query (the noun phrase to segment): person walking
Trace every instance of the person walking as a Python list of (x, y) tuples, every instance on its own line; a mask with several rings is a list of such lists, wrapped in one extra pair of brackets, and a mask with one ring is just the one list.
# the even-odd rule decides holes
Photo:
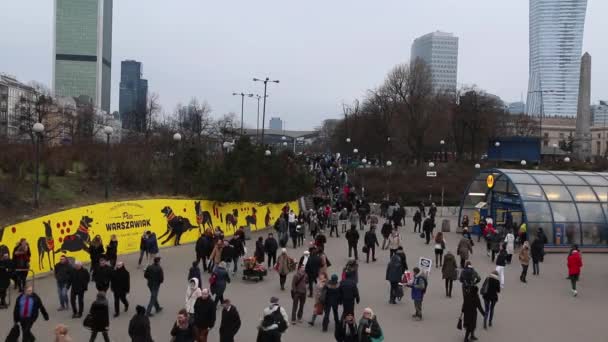
[(387, 266), (385, 279), (390, 283), (389, 296), (389, 304), (396, 304), (396, 299), (400, 299), (403, 295), (403, 289), (399, 284), (402, 279), (403, 272), (400, 259), (397, 255), (393, 255), (390, 261)]
[(477, 340), (475, 333), (477, 322), (477, 310), (485, 317), (486, 313), (481, 305), (481, 302), (479, 298), (477, 286), (473, 285), (466, 288), (464, 294), (463, 298), (463, 302), (461, 310), (461, 315), (463, 322), (463, 326), (465, 329), (465, 342), (473, 341)]
[(346, 278), (340, 282), (339, 288), (340, 298), (343, 308), (342, 318), (349, 313), (354, 315), (355, 307), (355, 301), (358, 305), (360, 302), (359, 290), (358, 289), (357, 284), (354, 279), (354, 273), (346, 273)]
[(467, 261), (465, 264), (465, 268), (461, 271), (459, 279), (462, 285), (463, 295), (465, 291), (468, 287), (475, 286), (481, 281), (481, 279), (477, 272), (473, 267), (471, 262)]
[(8, 253), (1, 252), (3, 253), (0, 256), (0, 309), (4, 309), (8, 308), (8, 305), (6, 299), (8, 291), (10, 284), (11, 275), (13, 274), (13, 266)]
[(157, 238), (156, 233), (149, 231), (147, 231), (146, 248), (148, 255), (148, 266), (154, 263), (154, 261), (156, 258), (159, 252), (158, 242)]
[(364, 238), (364, 251), (366, 254), (366, 263), (369, 263), (370, 252), (372, 256), (372, 262), (376, 262), (375, 254), (375, 250), (376, 246), (380, 246), (376, 235), (376, 229), (375, 225), (370, 225), (370, 229), (365, 233)]
[(504, 247), (504, 245), (502, 245), (498, 254), (496, 258), (496, 271), (498, 272), (500, 280), (501, 286), (501, 288), (504, 288), (505, 282), (505, 268), (507, 260), (508, 255)]
[[(330, 312), (333, 313), (334, 322), (337, 327), (339, 321), (338, 308), (341, 301), (340, 295), (340, 291), (338, 285), (338, 277), (336, 274), (332, 274), (331, 278), (327, 282), (323, 290), (325, 294), (324, 299), (322, 294), (320, 300), (322, 302), (324, 311), (324, 315), (322, 325), (323, 332), (327, 332), (330, 316)], [(315, 324), (314, 323), (314, 318), (313, 321), (308, 323), (311, 325)]]
[(58, 311), (69, 310), (68, 292), (70, 277), (72, 271), (72, 267), (69, 262), (65, 255), (61, 255), (60, 260), (55, 266), (54, 273), (56, 281), (58, 291), (60, 307), (59, 306)]
[(311, 252), (306, 263), (304, 267), (307, 277), (309, 293), (309, 297), (313, 297), (313, 287), (319, 275), (322, 265), (322, 260), (319, 254), (319, 249), (315, 248), (311, 248)]
[(512, 261), (512, 257), (514, 253), (515, 240), (515, 236), (513, 235), (512, 230), (511, 231), (510, 229), (505, 237), (504, 242), (506, 246), (507, 259), (506, 260), (507, 264), (511, 264)]
[(115, 267), (116, 265), (117, 258), (118, 254), (118, 242), (117, 237), (114, 233), (113, 235), (112, 233), (110, 241), (107, 247), (106, 248), (106, 257), (112, 267)]
[(236, 340), (234, 338), (238, 332), (241, 326), (241, 319), (238, 311), (236, 307), (232, 305), (230, 299), (225, 299), (223, 305), (221, 316), (221, 321), (219, 330), (220, 342), (233, 342)]
[(383, 243), (381, 249), (384, 250), (388, 248), (387, 243), (389, 240), (390, 235), (393, 230), (393, 228), (390, 222), (391, 221), (386, 220), (381, 229), (381, 234), (383, 238)]
[(323, 303), (325, 299), (327, 290), (326, 292), (325, 286), (327, 285), (327, 275), (321, 271), (317, 280), (317, 285), (316, 283), (313, 296), (314, 300), (313, 312), (311, 319), (308, 323), (311, 326), (313, 326), (317, 316), (322, 315), (324, 310), (323, 309)]
[(415, 308), (415, 313), (411, 316), (415, 319), (422, 320), (422, 304), (425, 293), (428, 286), (428, 281), (425, 275), (421, 271), (418, 267), (414, 267), (413, 271), (414, 273), (414, 278), (411, 284), (407, 284), (408, 287), (412, 288), (411, 293), (411, 297), (414, 302)]
[(350, 224), (351, 230), (354, 226), (355, 231), (357, 228), (358, 223), (359, 225), (360, 218), (358, 213), (356, 210), (352, 210), (349, 215), (349, 217), (348, 219)]
[(220, 262), (220, 263), (215, 269), (211, 277), (215, 279), (211, 285), (211, 291), (215, 296), (215, 305), (221, 304), (224, 298), (223, 296), (227, 286), (227, 284), (231, 282), (228, 272), (226, 270), (226, 266), (224, 262)]
[(465, 267), (466, 262), (469, 258), (470, 254), (474, 253), (473, 252), (472, 247), (471, 240), (463, 236), (463, 237), (460, 241), (457, 248), (457, 254), (459, 255), (460, 259), (460, 267), (464, 269)]
[(297, 317), (297, 322), (301, 322), (303, 314), (303, 310), (306, 299), (307, 285), (308, 281), (308, 277), (305, 271), (304, 267), (300, 267), (292, 279), (291, 290), (291, 295), (293, 302), (292, 307), (291, 322), (292, 326), (296, 324), (296, 319)]
[(268, 259), (268, 268), (270, 268), (276, 264), (277, 251), (279, 247), (278, 244), (277, 240), (274, 238), (273, 233), (269, 233), (267, 238), (264, 242), (264, 250), (267, 255)]
[(197, 240), (195, 246), (196, 260), (197, 264), (202, 261), (203, 268), (203, 272), (208, 272), (208, 260), (213, 248), (213, 239), (211, 230), (208, 228)]
[(13, 268), (15, 275), (16, 285), (19, 291), (19, 292), (23, 292), (25, 288), (27, 276), (29, 272), (31, 255), (31, 250), (27, 241), (25, 238), (21, 238), (13, 251)]
[(259, 325), (258, 326), (258, 333), (256, 342), (281, 342), (282, 334), (288, 329), (288, 316), (284, 308), (279, 305), (279, 299), (276, 297), (270, 297), (270, 305), (263, 310), (263, 316)]
[(275, 265), (275, 270), (279, 273), (280, 287), (284, 292), (287, 275), (291, 272), (291, 264), (295, 264), (295, 262), (287, 253), (286, 248), (282, 248), (279, 256)]
[(337, 238), (339, 238), (339, 236), (338, 225), (342, 223), (341, 221), (342, 221), (340, 216), (341, 214), (334, 210), (330, 215), (329, 219), (330, 233), (330, 237), (332, 237), (334, 232), (335, 232)]
[(91, 264), (90, 263), (92, 277), (95, 279), (97, 270), (100, 266), (100, 262), (103, 255), (105, 251), (102, 240), (100, 235), (96, 235), (90, 243), (89, 245), (88, 252), (90, 256)]
[(443, 253), (446, 248), (446, 242), (445, 240), (442, 232), (438, 232), (435, 237), (434, 242), (435, 242), (434, 249), (435, 254), (436, 268), (440, 267), (442, 266), (443, 258)]
[(407, 258), (404, 250), (402, 246), (398, 246), (397, 250), (394, 255), (398, 256), (400, 260), (401, 268), (401, 273), (406, 272), (404, 271), (408, 270)]
[(27, 285), (22, 293), (17, 296), (13, 312), (13, 322), (20, 325), (23, 338), (24, 341), (35, 341), (35, 338), (31, 331), (33, 325), (41, 313), (45, 321), (49, 321), (49, 316), (40, 297), (35, 292), (34, 294), (32, 285)]
[(349, 314), (344, 317), (344, 319), (335, 325), (335, 331), (334, 335), (337, 342), (359, 342), (358, 327), (353, 314)]
[(200, 269), (198, 266), (198, 262), (194, 261), (189, 269), (187, 278), (186, 278), (189, 283), (192, 278), (196, 278), (198, 282), (199, 287), (202, 287), (202, 277)]
[(414, 227), (414, 233), (418, 232), (422, 232), (421, 227), (422, 219), (422, 215), (420, 211), (421, 210), (416, 210), (416, 211), (413, 217)]
[(99, 333), (101, 333), (105, 342), (110, 342), (108, 334), (110, 322), (109, 319), (109, 311), (108, 302), (106, 298), (105, 292), (101, 291), (97, 293), (96, 300), (92, 304), (88, 315), (85, 319), (86, 326), (91, 329), (91, 336), (88, 342), (94, 342), (96, 339)]
[(488, 321), (491, 328), (492, 326), (495, 306), (498, 300), (498, 293), (500, 293), (500, 283), (498, 273), (497, 271), (492, 271), (484, 281), (481, 292), (484, 302), (485, 309), (484, 322), (483, 329), (487, 329)]
[(442, 277), (445, 281), (446, 297), (451, 298), (452, 296), (453, 282), (458, 279), (458, 274), (456, 258), (454, 256), (449, 250), (445, 255), (442, 267)]
[(215, 302), (211, 299), (209, 289), (203, 289), (200, 296), (195, 300), (194, 308), (193, 323), (197, 342), (207, 342), (209, 331), (214, 327), (216, 319), (216, 310), (217, 306)]
[(530, 248), (530, 252), (532, 261), (533, 271), (533, 275), (539, 275), (539, 263), (544, 261), (544, 242), (542, 238), (538, 234), (535, 239), (532, 243)]
[(392, 257), (394, 253), (395, 254), (397, 250), (401, 245), (401, 239), (398, 231), (395, 227), (389, 237), (388, 243), (389, 253), (389, 257)]
[(435, 228), (434, 217), (430, 216), (424, 220), (423, 224), (422, 229), (424, 233), (426, 241), (427, 246), (430, 242), (431, 238), (432, 237), (434, 228)]
[(577, 245), (573, 245), (573, 246), (567, 258), (568, 275), (571, 283), (571, 290), (574, 297), (578, 296), (577, 287), (577, 283), (579, 279), (581, 270), (583, 266), (582, 257), (579, 250)]
[(83, 313), (84, 305), (84, 294), (88, 289), (88, 284), (90, 281), (90, 275), (88, 270), (82, 266), (82, 262), (76, 260), (74, 264), (74, 269), (70, 273), (70, 277), (69, 281), (68, 288), (71, 288), (70, 293), (70, 300), (73, 313), (72, 318), (81, 318)]
[(149, 319), (146, 315), (146, 308), (140, 305), (137, 305), (135, 314), (131, 319), (129, 323), (128, 332), (131, 342), (153, 342), (151, 334), (151, 328)]
[[(260, 264), (264, 262), (265, 254), (264, 241), (263, 237), (259, 236), (258, 239), (255, 244), (255, 248), (254, 255), (256, 259), (256, 262)], [(295, 245), (294, 243), (294, 248), (296, 248)]]
[(189, 322), (188, 315), (185, 309), (181, 309), (178, 313), (176, 321), (171, 329), (170, 334), (172, 337), (171, 342), (195, 342), (197, 338), (195, 330), (194, 325)]
[(114, 318), (118, 317), (120, 314), (120, 302), (122, 302), (127, 313), (129, 307), (129, 303), (127, 299), (127, 295), (130, 291), (130, 274), (126, 269), (123, 262), (120, 261), (116, 263), (116, 267), (112, 274), (111, 289), (113, 293), (114, 301)]
[(68, 327), (63, 324), (59, 324), (55, 327), (54, 331), (55, 337), (54, 342), (71, 342), (73, 341), (71, 337), (69, 336), (68, 331)]
[[(215, 243), (215, 244), (210, 255), (210, 261), (207, 269), (209, 273), (212, 273), (215, 268), (222, 260), (222, 252), (224, 247), (224, 243), (223, 239), (218, 239)], [(257, 241), (256, 243), (256, 253), (257, 251)], [(255, 253), (254, 251), (254, 255), (255, 257)]]
[(373, 342), (378, 339), (383, 338), (382, 330), (377, 320), (377, 318), (371, 308), (365, 308), (363, 312), (362, 317), (359, 321), (358, 328), (358, 332), (359, 342)]
[(522, 272), (520, 276), (520, 281), (524, 283), (527, 283), (526, 278), (529, 264), (530, 260), (530, 249), (528, 241), (525, 241), (520, 251), (519, 256), (519, 260), (522, 267)]
[[(230, 239), (229, 244), (232, 248), (233, 252), (233, 260), (232, 258), (233, 267), (232, 274), (235, 275), (237, 271), (238, 265), (241, 258), (245, 255), (245, 241), (244, 234), (243, 230), (239, 229), (240, 232), (243, 232), (243, 234), (236, 234)], [(276, 257), (276, 251), (275, 254)]]
[(147, 249), (147, 238), (148, 236), (146, 232), (144, 232), (141, 237), (140, 239), (140, 243), (139, 250), (140, 252), (138, 260), (138, 264), (137, 268), (139, 269), (141, 266), (143, 260), (144, 254), (146, 257), (146, 264), (149, 264), (149, 255)]
[(160, 313), (163, 309), (160, 305), (158, 301), (158, 296), (161, 284), (164, 282), (164, 273), (160, 263), (161, 257), (154, 257), (153, 264), (147, 267), (144, 273), (144, 277), (147, 281), (147, 285), (150, 291), (150, 298), (149, 303), (147, 307), (146, 313), (148, 317), (153, 317), (152, 308), (155, 308), (156, 313)]
[(111, 284), (113, 269), (109, 262), (104, 256), (101, 256), (98, 262), (97, 270), (93, 274), (93, 278), (95, 282), (96, 287), (97, 291), (106, 292), (109, 290)]
[(198, 278), (192, 277), (189, 282), (186, 290), (185, 301), (185, 308), (187, 312), (190, 319), (193, 320), (194, 318), (195, 310), (194, 306), (198, 298), (202, 296), (202, 292)]
[(351, 252), (354, 250), (354, 254), (355, 260), (358, 260), (358, 252), (357, 247), (360, 236), (357, 230), (356, 229), (356, 225), (351, 225), (351, 227), (346, 233), (346, 239), (348, 243), (348, 257), (350, 258), (352, 254)]

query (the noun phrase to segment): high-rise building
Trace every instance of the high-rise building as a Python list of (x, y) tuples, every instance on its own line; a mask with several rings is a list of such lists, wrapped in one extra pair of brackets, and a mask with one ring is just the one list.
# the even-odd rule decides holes
[(280, 117), (272, 117), (269, 122), (269, 129), (272, 130), (283, 130), (283, 123)]
[(605, 127), (608, 126), (608, 101), (599, 101), (599, 104), (591, 106), (592, 124), (594, 126), (601, 126)]
[(418, 58), (425, 62), (429, 66), (431, 74), (433, 87), (435, 91), (447, 90), (450, 91), (456, 91), (457, 85), (458, 46), (458, 37), (446, 32), (436, 31), (422, 36), (414, 40), (411, 49), (411, 62), (413, 63)]
[(55, 96), (74, 97), (85, 95), (93, 99), (94, 105), (110, 113), (111, 80), (112, 34), (112, 16), (113, 0), (55, 0), (55, 6), (53, 88)]
[(527, 112), (532, 115), (544, 115), (573, 116), (577, 114), (578, 95), (580, 74), (580, 64), (587, 0), (530, 0), (529, 21), (529, 82), (528, 87)]
[(38, 95), (35, 89), (20, 82), (13, 76), (4, 74), (0, 74), (0, 137), (5, 137), (10, 138), (19, 135), (19, 104), (22, 99), (30, 103), (34, 103)]
[(520, 101), (518, 102), (513, 102), (507, 105), (507, 112), (511, 114), (520, 114), (525, 113), (525, 103)]
[(145, 131), (146, 125), (146, 113), (148, 86), (148, 81), (142, 78), (142, 63), (131, 60), (121, 62), (121, 75), (119, 101), (119, 112), (122, 123), (122, 127), (134, 131), (141, 132)]

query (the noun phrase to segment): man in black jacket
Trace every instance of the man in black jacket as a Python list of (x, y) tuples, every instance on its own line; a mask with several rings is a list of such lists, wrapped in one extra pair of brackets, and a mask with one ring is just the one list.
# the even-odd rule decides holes
[(55, 266), (54, 273), (57, 285), (58, 292), (59, 296), (60, 307), (58, 311), (68, 310), (69, 303), (68, 302), (68, 288), (72, 267), (69, 262), (65, 255), (61, 255), (60, 260)]
[(45, 321), (49, 321), (49, 316), (39, 296), (33, 292), (33, 286), (29, 285), (23, 290), (25, 291), (16, 298), (13, 314), (14, 324), (20, 323), (24, 342), (25, 341), (35, 341), (35, 338), (31, 332), (31, 329), (41, 312)]
[(351, 226), (351, 229), (346, 232), (346, 237), (348, 244), (348, 257), (351, 258), (351, 251), (354, 250), (355, 261), (356, 260), (358, 260), (358, 254), (357, 247), (358, 241), (360, 237), (358, 231), (356, 230), (356, 226)]
[(147, 285), (150, 291), (150, 300), (146, 312), (147, 316), (151, 317), (153, 315), (151, 311), (153, 307), (156, 309), (156, 314), (163, 310), (162, 309), (158, 302), (158, 295), (160, 286), (164, 281), (164, 275), (162, 267), (161, 268), (160, 263), (161, 257), (155, 257), (153, 264), (147, 267), (144, 273), (144, 278), (147, 279)]
[(4, 253), (6, 254), (0, 255), (0, 309), (4, 309), (8, 307), (6, 301), (7, 291), (10, 285), (11, 274), (13, 273), (13, 267), (8, 253)]
[(305, 266), (305, 272), (308, 277), (309, 297), (312, 297), (313, 293), (313, 286), (316, 282), (322, 265), (322, 261), (316, 248), (311, 249), (310, 255), (307, 262)]
[(366, 232), (364, 238), (364, 245), (365, 245), (367, 249), (366, 258), (366, 263), (369, 263), (369, 258), (371, 252), (372, 255), (372, 261), (374, 262), (376, 261), (375, 254), (375, 247), (379, 245), (375, 230), (377, 228), (373, 225), (371, 225), (369, 231)]
[(203, 271), (206, 272), (208, 271), (207, 267), (208, 263), (207, 260), (211, 253), (213, 245), (212, 237), (211, 237), (206, 234), (202, 234), (198, 239), (195, 248), (197, 265), (202, 259), (203, 267)]
[(198, 340), (202, 340), (206, 342), (209, 331), (214, 327), (216, 319), (216, 306), (213, 300), (211, 299), (210, 294), (208, 289), (203, 289), (202, 292), (201, 297), (197, 298), (197, 299), (194, 305), (194, 324), (196, 329), (197, 335)]
[(234, 342), (234, 338), (238, 332), (241, 326), (241, 321), (239, 313), (237, 310), (237, 308), (232, 305), (229, 299), (225, 299), (223, 303), (223, 308), (221, 318), (221, 322), (219, 332), (220, 338), (220, 342)]
[(433, 231), (435, 227), (434, 218), (430, 217), (428, 217), (424, 220), (423, 225), (423, 231), (425, 235), (427, 245), (429, 244)]
[(229, 243), (233, 248), (233, 276), (237, 271), (237, 267), (239, 263), (239, 259), (245, 255), (245, 240), (243, 230), (239, 229), (239, 231), (243, 233), (243, 234), (237, 234), (235, 233), (234, 237), (230, 239)]
[(132, 340), (132, 342), (153, 342), (151, 335), (151, 328), (149, 318), (145, 314), (146, 310), (143, 306), (137, 305), (136, 308), (136, 313), (129, 322), (128, 333)]
[(96, 290), (103, 292), (107, 292), (110, 286), (113, 270), (111, 266), (109, 265), (109, 261), (103, 257), (99, 260), (99, 267), (94, 273), (94, 279), (96, 286)]
[[(68, 287), (71, 287), (70, 296), (70, 300), (72, 308), (73, 313), (72, 318), (78, 318), (82, 317), (83, 310), (84, 304), (83, 297), (84, 299), (84, 294), (88, 289), (88, 284), (90, 281), (90, 275), (87, 269), (85, 269), (80, 261), (76, 261), (74, 265), (74, 269), (70, 274), (70, 279)], [(78, 305), (77, 305), (76, 299), (78, 299)]]
[(343, 306), (343, 310), (342, 319), (348, 314), (354, 314), (355, 306), (355, 302), (359, 305), (360, 299), (358, 288), (355, 282), (351, 277), (347, 275), (347, 278), (341, 281), (339, 286), (340, 298)]
[(274, 238), (273, 233), (269, 233), (267, 238), (264, 243), (264, 250), (268, 257), (268, 267), (269, 269), (276, 264), (276, 256), (278, 248), (278, 243), (276, 239)]
[(120, 301), (124, 304), (125, 308), (125, 312), (127, 312), (129, 307), (129, 303), (127, 299), (127, 295), (130, 291), (130, 275), (124, 266), (124, 263), (121, 261), (116, 263), (116, 268), (112, 275), (111, 284), (111, 288), (113, 293), (114, 301), (114, 317), (118, 317), (120, 313)]

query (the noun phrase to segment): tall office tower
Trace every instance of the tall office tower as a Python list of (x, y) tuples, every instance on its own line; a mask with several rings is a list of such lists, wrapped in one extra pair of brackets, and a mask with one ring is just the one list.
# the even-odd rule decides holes
[(274, 130), (283, 130), (283, 123), (280, 117), (272, 117), (269, 122), (269, 129)]
[(141, 78), (142, 74), (142, 63), (131, 60), (121, 62), (121, 76), (119, 100), (119, 112), (122, 123), (122, 127), (134, 131), (141, 132), (145, 131), (147, 120), (146, 116), (147, 108), (147, 103), (148, 81)]
[(431, 74), (433, 87), (435, 91), (447, 90), (456, 92), (457, 86), (458, 45), (458, 37), (446, 32), (437, 31), (422, 36), (414, 40), (411, 49), (411, 60), (412, 64), (418, 57), (422, 60), (429, 66)]
[(53, 89), (55, 96), (76, 97), (84, 94), (93, 100), (95, 106), (109, 113), (110, 111), (112, 39), (112, 16), (113, 0), (55, 0), (54, 52)]
[(529, 78), (527, 106), (528, 115), (541, 115), (575, 116), (577, 112), (578, 94), (580, 75), (580, 64), (587, 0), (530, 0), (529, 23)]

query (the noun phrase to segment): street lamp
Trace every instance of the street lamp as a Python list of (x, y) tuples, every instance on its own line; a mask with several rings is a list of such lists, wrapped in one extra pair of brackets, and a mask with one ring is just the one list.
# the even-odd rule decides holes
[(181, 134), (180, 133), (176, 133), (173, 135), (173, 139), (175, 143), (174, 164), (174, 195), (177, 195), (178, 191), (178, 176), (179, 164), (178, 166), (179, 160), (178, 156), (179, 148), (179, 144), (182, 138)]
[(113, 133), (113, 128), (110, 126), (105, 126), (103, 130), (106, 135), (106, 165), (105, 186), (105, 197), (106, 201), (109, 197), (110, 177), (110, 137)]
[(524, 167), (525, 167), (527, 163), (526, 160), (521, 160), (520, 164)]
[(265, 156), (271, 156), (271, 151), (270, 150), (266, 150), (265, 152)]
[(346, 143), (350, 143), (351, 141), (351, 139), (349, 138), (347, 138), (345, 139)]
[(568, 157), (565, 157), (564, 160), (565, 163), (568, 163), (572, 160)]
[(445, 153), (445, 149), (444, 144), (445, 146), (445, 140), (441, 139), (443, 140), (440, 140), (441, 149), (440, 154), (440, 160), (447, 161), (447, 159)]
[(429, 162), (428, 166), (430, 167), (428, 168), (432, 168), (436, 165), (435, 164), (434, 162)]
[(40, 146), (42, 138), (43, 133), (45, 128), (43, 124), (38, 122), (33, 125), (32, 129), (35, 134), (36, 138), (35, 149), (36, 158), (35, 167), (35, 174), (34, 197), (34, 204), (35, 208), (39, 208), (39, 179), (40, 157)]
[(241, 96), (242, 98), (241, 118), (241, 125), (240, 134), (243, 135), (244, 125), (244, 100), (245, 96), (252, 97), (255, 95), (253, 94), (246, 94), (242, 92), (240, 93), (234, 93), (231, 95), (236, 96)]
[(387, 190), (386, 188), (387, 194), (387, 201), (390, 200), (390, 167), (392, 166), (392, 162), (390, 160), (386, 162), (387, 169), (386, 167), (387, 173)]
[(267, 86), (268, 82), (277, 83), (278, 85), (279, 81), (280, 80), (271, 80), (267, 77), (264, 79), (253, 78), (254, 83), (255, 82), (263, 82), (264, 84), (264, 93), (263, 100), (264, 98), (263, 107), (263, 114), (262, 131), (261, 138), (262, 144), (264, 144), (265, 126), (265, 114), (266, 106), (267, 90)]
[(499, 162), (501, 158), (501, 152), (500, 148), (501, 144), (499, 141), (496, 141), (494, 144), (494, 145), (496, 148), (498, 155), (496, 162), (496, 167), (498, 167)]
[(361, 162), (364, 164), (368, 163), (367, 162), (367, 159), (365, 158), (363, 158)]
[(474, 165), (475, 169), (480, 169), (481, 165), (478, 163), (477, 163)]
[(356, 154), (359, 152), (357, 148), (355, 148), (354, 150), (353, 148), (353, 153)]
[[(260, 105), (260, 100), (262, 97), (261, 95), (257, 94), (254, 96), (257, 100), (257, 111), (256, 130), (256, 141), (258, 141), (259, 129), (259, 123)], [(269, 96), (264, 96), (267, 97)]]

